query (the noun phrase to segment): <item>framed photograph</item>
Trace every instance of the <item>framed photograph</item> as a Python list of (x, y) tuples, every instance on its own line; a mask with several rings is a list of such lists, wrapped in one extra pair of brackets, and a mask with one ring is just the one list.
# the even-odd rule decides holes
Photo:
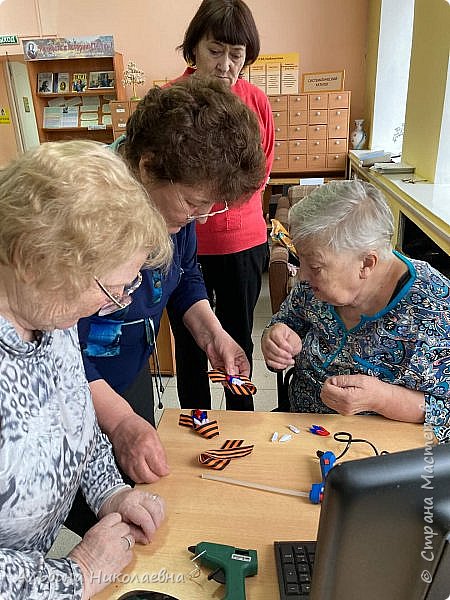
[(77, 92), (83, 92), (86, 90), (87, 86), (87, 77), (86, 73), (74, 73), (72, 79), (72, 91)]
[(70, 92), (69, 73), (63, 72), (55, 73), (54, 80), (54, 92), (57, 93), (66, 94)]
[(345, 70), (334, 72), (303, 73), (302, 90), (304, 92), (331, 91), (340, 91), (344, 90), (344, 84)]
[(49, 93), (53, 93), (53, 73), (47, 73), (38, 73), (37, 85), (37, 89), (38, 93), (46, 94)]
[(115, 87), (115, 75), (114, 71), (105, 71), (101, 72), (89, 72), (89, 82), (88, 89), (103, 89), (107, 88), (112, 89)]

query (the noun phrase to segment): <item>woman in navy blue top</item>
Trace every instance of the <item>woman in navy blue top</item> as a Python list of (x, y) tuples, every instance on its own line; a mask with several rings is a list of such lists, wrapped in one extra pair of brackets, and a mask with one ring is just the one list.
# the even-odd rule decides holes
[[(196, 257), (195, 221), (204, 222), (216, 214), (210, 212), (217, 197), (224, 203), (216, 212), (226, 212), (229, 206), (250, 198), (261, 185), (264, 178), (264, 158), (257, 119), (251, 110), (219, 81), (192, 77), (164, 89), (154, 88), (142, 99), (127, 123), (126, 134), (114, 144), (114, 150), (121, 154), (165, 219), (174, 247), (173, 261), (168, 271), (142, 270), (138, 279), (130, 284), (130, 303), (125, 307), (105, 288), (105, 299), (110, 304), (97, 314), (79, 322), (79, 337), (99, 425), (112, 442), (117, 462), (130, 483), (150, 483), (169, 473), (165, 454), (154, 427), (153, 392), (148, 360), (153, 351), (163, 309), (167, 306), (180, 316), (198, 344), (206, 353), (212, 366), (236, 375), (249, 375), (250, 367), (244, 351), (225, 331), (211, 309)], [(90, 517), (78, 514), (76, 519), (67, 521), (68, 526), (80, 532)]]

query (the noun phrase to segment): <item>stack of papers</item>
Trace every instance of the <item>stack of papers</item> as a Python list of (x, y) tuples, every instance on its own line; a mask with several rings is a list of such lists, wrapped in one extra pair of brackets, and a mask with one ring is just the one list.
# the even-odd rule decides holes
[(390, 162), (386, 163), (380, 162), (376, 162), (370, 169), (380, 173), (386, 174), (405, 173), (414, 173), (415, 167), (408, 164), (404, 162), (393, 163)]

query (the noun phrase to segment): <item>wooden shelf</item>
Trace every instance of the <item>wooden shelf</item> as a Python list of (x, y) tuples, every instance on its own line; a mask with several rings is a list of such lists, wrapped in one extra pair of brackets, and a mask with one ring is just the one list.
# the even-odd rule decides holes
[[(36, 120), (40, 142), (72, 139), (84, 136), (107, 143), (114, 140), (112, 125), (106, 125), (106, 128), (69, 127), (53, 128), (43, 127), (44, 108), (48, 106), (48, 100), (58, 98), (80, 98), (96, 96), (100, 96), (100, 105), (105, 104), (104, 97), (111, 96), (120, 101), (126, 101), (125, 89), (122, 84), (123, 62), (122, 54), (117, 53), (112, 57), (100, 57), (59, 59), (40, 61), (27, 61), (27, 69), (32, 91), (33, 102), (36, 116)], [(111, 71), (115, 72), (115, 88), (100, 88), (90, 89), (80, 92), (69, 90), (65, 93), (43, 93), (37, 91), (38, 74), (43, 72), (62, 73), (69, 73), (70, 81), (74, 73), (89, 73), (98, 71), (103, 72)], [(100, 106), (99, 116), (103, 113)]]
[(116, 87), (112, 88), (104, 88), (90, 89), (84, 92), (68, 91), (64, 93), (36, 93), (36, 96), (40, 98), (63, 98), (67, 96), (78, 97), (88, 96), (107, 95), (112, 95), (116, 96)]

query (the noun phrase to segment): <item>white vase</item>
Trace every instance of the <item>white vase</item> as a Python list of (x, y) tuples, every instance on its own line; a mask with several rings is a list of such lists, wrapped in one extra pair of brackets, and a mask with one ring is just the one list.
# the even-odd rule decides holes
[(363, 149), (366, 141), (366, 134), (363, 128), (364, 119), (357, 119), (353, 122), (355, 123), (355, 128), (352, 132), (350, 137), (351, 145), (352, 143), (352, 148), (357, 150), (359, 149)]

